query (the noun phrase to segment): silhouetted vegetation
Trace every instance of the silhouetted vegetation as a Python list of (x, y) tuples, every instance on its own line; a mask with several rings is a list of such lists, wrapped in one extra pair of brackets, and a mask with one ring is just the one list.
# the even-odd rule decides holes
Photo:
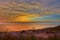
[[(22, 32), (19, 32), (19, 31), (18, 32), (10, 32), (9, 34), (8, 32), (0, 32), (0, 40), (60, 40), (60, 30), (59, 29), (60, 29), (60, 26), (59, 27), (51, 28), (48, 31), (45, 31), (46, 29), (45, 30), (43, 29), (43, 30), (39, 31), (38, 30), (35, 30), (33, 31), (34, 30), (22, 31)], [(18, 36), (12, 34), (17, 33)], [(41, 34), (45, 34), (43, 36), (40, 36)], [(51, 29), (51, 31), (49, 31)], [(37, 34), (38, 36), (36, 36)], [(44, 31), (43, 30), (44, 30)], [(56, 31), (57, 30), (57, 31)], [(38, 32), (37, 31), (38, 31)], [(42, 32), (41, 31), (42, 31)], [(48, 35), (48, 36), (47, 36)]]

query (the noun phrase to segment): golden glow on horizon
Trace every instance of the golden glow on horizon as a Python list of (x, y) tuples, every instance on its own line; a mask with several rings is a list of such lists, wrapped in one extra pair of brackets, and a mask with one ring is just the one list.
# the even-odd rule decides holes
[(35, 14), (34, 15), (32, 14), (26, 14), (24, 15), (23, 15), (16, 17), (17, 18), (13, 21), (24, 22), (32, 22), (34, 21), (30, 19), (33, 18), (40, 16)]
[(19, 16), (21, 17), (17, 17), (16, 21), (23, 22), (29, 22), (29, 18), (31, 17), (25, 16)]

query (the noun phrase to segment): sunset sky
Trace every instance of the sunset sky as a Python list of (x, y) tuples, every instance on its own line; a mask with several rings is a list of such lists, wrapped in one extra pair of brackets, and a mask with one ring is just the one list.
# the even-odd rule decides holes
[[(4, 31), (6, 29), (6, 30), (11, 30), (12, 31), (12, 30), (20, 30), (20, 29), (31, 29), (31, 27), (30, 27), (31, 25), (30, 24), (29, 25), (27, 23), (31, 23), (33, 27), (33, 24), (34, 24), (35, 26), (34, 26), (35, 28), (39, 28), (42, 29), (42, 28), (46, 28), (48, 26), (49, 27), (51, 25), (51, 26), (60, 25), (60, 0), (0, 0), (0, 24), (1, 26), (0, 26), (0, 32), (2, 27)], [(34, 23), (38, 23), (39, 25), (38, 26), (34, 24)], [(16, 25), (15, 27), (15, 23), (20, 25), (19, 26)], [(23, 24), (24, 26), (21, 26)], [(13, 23), (13, 25), (11, 23)], [(25, 25), (24, 23), (26, 23)], [(5, 27), (3, 25), (5, 25)], [(6, 25), (8, 25), (7, 27)], [(16, 29), (16, 27), (18, 28)], [(45, 25), (43, 26), (43, 25)], [(32, 22), (33, 22), (33, 23)], [(7, 23), (7, 24), (6, 23)], [(43, 24), (42, 23), (43, 23)], [(9, 25), (10, 24), (10, 25)], [(41, 25), (42, 24), (42, 25)], [(28, 26), (27, 25), (28, 25)], [(49, 26), (48, 25), (49, 25)], [(10, 28), (10, 29), (9, 28)], [(15, 28), (15, 29), (14, 29)]]

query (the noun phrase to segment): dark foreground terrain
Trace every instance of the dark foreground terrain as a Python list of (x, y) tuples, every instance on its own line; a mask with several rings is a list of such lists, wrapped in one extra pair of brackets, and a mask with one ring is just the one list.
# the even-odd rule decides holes
[(41, 29), (43, 30), (37, 29), (39, 30), (33, 30), (21, 31), (8, 32), (0, 32), (0, 40), (60, 40), (60, 25), (58, 26), (49, 28)]

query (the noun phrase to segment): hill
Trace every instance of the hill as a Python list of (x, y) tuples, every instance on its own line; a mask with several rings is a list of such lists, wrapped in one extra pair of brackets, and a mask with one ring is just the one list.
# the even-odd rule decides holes
[(28, 30), (24, 31), (23, 29), (23, 31), (19, 31), (7, 32), (0, 32), (0, 39), (3, 40), (1, 39), (6, 40), (34, 40), (32, 39), (41, 40), (60, 40), (60, 24), (59, 26), (48, 28), (42, 29), (32, 30)]

